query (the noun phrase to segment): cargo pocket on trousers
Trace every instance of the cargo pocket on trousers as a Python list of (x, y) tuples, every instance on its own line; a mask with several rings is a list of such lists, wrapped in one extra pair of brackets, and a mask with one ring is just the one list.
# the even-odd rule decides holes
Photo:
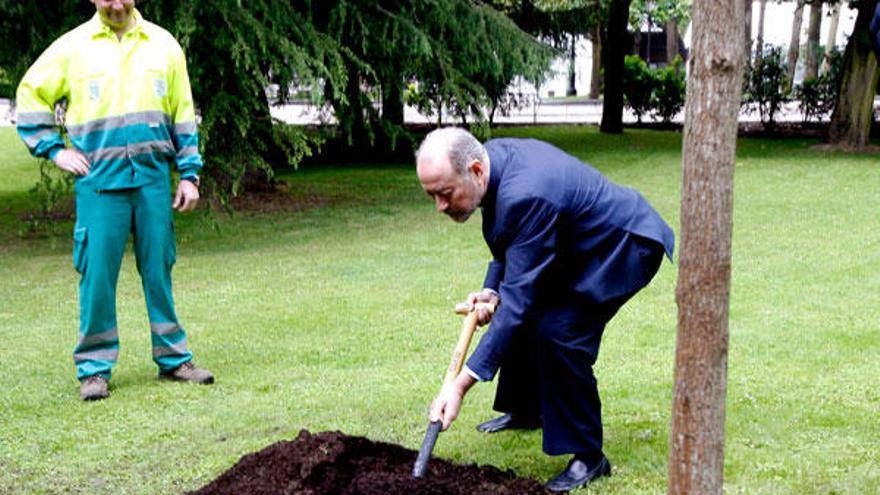
[(85, 272), (87, 264), (87, 227), (75, 227), (74, 231), (73, 260), (73, 265), (77, 272), (81, 274)]
[(175, 221), (171, 220), (170, 225), (168, 242), (169, 244), (167, 251), (167, 256), (166, 263), (169, 269), (176, 263), (176, 238), (174, 222)]

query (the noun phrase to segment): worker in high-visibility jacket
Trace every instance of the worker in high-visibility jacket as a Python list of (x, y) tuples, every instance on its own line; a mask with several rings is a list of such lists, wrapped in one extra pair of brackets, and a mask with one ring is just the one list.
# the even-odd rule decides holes
[[(72, 264), (81, 275), (79, 287), (80, 317), (79, 338), (73, 353), (83, 401), (108, 397), (108, 383), (119, 352), (116, 310), (116, 286), (128, 235), (133, 234), (136, 260), (143, 286), (152, 336), (152, 355), (162, 378), (212, 384), (213, 374), (193, 365), (185, 331), (178, 322), (172, 297), (171, 270), (176, 258), (172, 209), (191, 211), (198, 202), (199, 171), (202, 167), (194, 107), (183, 50), (166, 30), (143, 19), (131, 0), (92, 0), (98, 10), (93, 18), (57, 39), (28, 70), (17, 89), (17, 131), (34, 156), (52, 160), (59, 168), (75, 175), (76, 215)], [(55, 105), (65, 99), (64, 123), (70, 143), (66, 144), (55, 116)], [(173, 200), (171, 193), (171, 168), (175, 166), (181, 178)]]

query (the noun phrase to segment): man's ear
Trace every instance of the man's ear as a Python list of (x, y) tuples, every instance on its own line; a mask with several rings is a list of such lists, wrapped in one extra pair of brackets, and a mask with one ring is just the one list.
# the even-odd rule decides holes
[(479, 160), (475, 159), (468, 165), (468, 169), (473, 173), (476, 178), (481, 178), (485, 173), (485, 168), (483, 164)]

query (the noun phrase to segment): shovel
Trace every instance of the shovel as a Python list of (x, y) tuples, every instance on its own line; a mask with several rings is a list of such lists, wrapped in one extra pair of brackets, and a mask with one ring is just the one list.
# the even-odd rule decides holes
[[(473, 310), (468, 312), (466, 303), (456, 305), (455, 314), (466, 315), (463, 323), (461, 332), (444, 379), (444, 384), (454, 381), (460, 372), (470, 343), (474, 332), (477, 326), (477, 307), (484, 307), (495, 308), (487, 303), (477, 303)], [(428, 424), (427, 430), (413, 469), (413, 478), (421, 478), (427, 470), (428, 461), (442, 427), (442, 421), (433, 421)]]

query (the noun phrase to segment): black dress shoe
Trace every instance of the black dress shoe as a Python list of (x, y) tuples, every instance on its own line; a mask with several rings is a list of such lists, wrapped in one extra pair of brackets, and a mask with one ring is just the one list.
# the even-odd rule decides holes
[(611, 476), (611, 466), (607, 458), (603, 455), (598, 463), (591, 465), (588, 464), (576, 456), (571, 460), (565, 470), (544, 485), (553, 492), (563, 492), (573, 490), (587, 484), (601, 476)]
[(536, 429), (542, 426), (541, 421), (539, 417), (524, 416), (510, 413), (506, 413), (498, 417), (480, 424), (476, 426), (477, 431), (487, 433), (492, 433), (510, 429)]

